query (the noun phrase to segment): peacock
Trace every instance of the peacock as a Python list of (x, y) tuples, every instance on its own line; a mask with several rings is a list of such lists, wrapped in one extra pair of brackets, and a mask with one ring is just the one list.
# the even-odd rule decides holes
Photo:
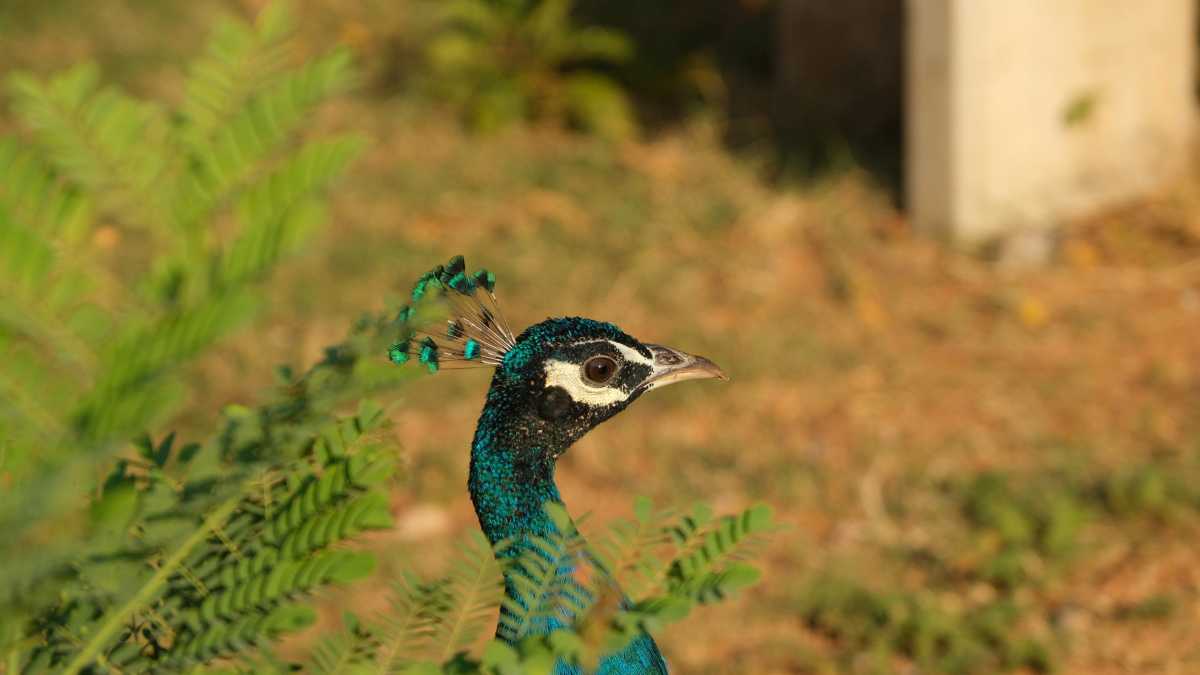
[[(393, 363), (417, 362), (435, 373), (442, 368), (491, 367), (495, 370), (472, 442), (468, 487), (482, 531), (502, 557), (518, 556), (538, 539), (556, 533), (559, 527), (545, 505), (563, 503), (555, 481), (556, 460), (591, 429), (616, 415), (648, 391), (685, 380), (708, 378), (727, 379), (722, 370), (708, 359), (665, 346), (640, 342), (611, 323), (581, 317), (549, 318), (514, 336), (495, 299), (495, 275), (484, 269), (469, 274), (461, 255), (421, 276), (412, 288), (412, 302), (399, 312), (400, 339), (388, 351)], [(668, 665), (650, 635), (643, 632), (620, 651), (602, 656), (596, 672), (603, 675), (666, 674)], [(418, 306), (433, 296), (445, 303), (444, 328), (419, 330)], [(522, 596), (517, 569), (505, 567), (506, 606), (514, 602), (526, 608), (531, 599)], [(570, 617), (552, 618), (535, 627), (544, 634), (570, 621)], [(554, 672), (562, 675), (581, 673), (579, 667), (559, 661)], [(574, 567), (569, 563), (557, 569), (560, 575), (572, 575)], [(497, 636), (508, 639), (502, 629)]]

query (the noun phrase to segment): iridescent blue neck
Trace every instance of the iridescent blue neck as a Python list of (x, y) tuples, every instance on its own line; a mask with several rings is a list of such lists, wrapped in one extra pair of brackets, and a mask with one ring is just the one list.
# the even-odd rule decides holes
[(468, 486), (482, 530), (493, 544), (509, 538), (519, 539), (522, 535), (543, 535), (554, 531), (554, 525), (543, 508), (544, 503), (562, 501), (554, 480), (554, 458), (556, 449), (529, 446), (527, 439), (515, 438), (501, 424), (495, 424), (497, 415), (489, 415), (489, 409), (485, 408), (473, 442)]
[[(514, 543), (503, 551), (505, 557), (517, 556), (530, 545), (525, 536), (546, 534), (556, 531), (556, 527), (543, 508), (546, 502), (563, 502), (554, 480), (555, 459), (568, 448), (537, 444), (546, 435), (532, 433), (528, 419), (522, 419), (519, 409), (493, 387), (480, 417), (472, 447), (468, 487), (482, 529), (492, 545), (510, 538)], [(603, 657), (596, 671), (597, 675), (667, 674), (667, 667), (655, 643), (648, 634), (642, 634), (620, 651)], [(524, 606), (526, 601), (519, 596), (515, 585), (506, 577), (506, 592), (509, 598)], [(578, 675), (578, 668), (561, 662), (556, 664), (555, 675)], [(562, 624), (557, 619), (535, 625), (534, 632), (547, 632)], [(558, 573), (569, 575), (574, 571), (570, 566), (562, 566)]]
[[(472, 448), (468, 486), (482, 530), (493, 545), (507, 542), (499, 554), (506, 559), (518, 557), (533, 546), (531, 537), (548, 535), (558, 530), (543, 506), (549, 502), (561, 503), (561, 498), (554, 481), (554, 459), (560, 449), (536, 446), (529, 436), (528, 427), (515, 418), (510, 408), (502, 402), (493, 405), (489, 402), (482, 413)], [(505, 570), (506, 597), (527, 608), (529, 599), (523, 597), (510, 575), (518, 572)], [(530, 626), (531, 631), (538, 634), (546, 633), (564, 624), (556, 619), (539, 619)], [(559, 575), (570, 575), (574, 570), (570, 563), (560, 566)], [(508, 611), (507, 604), (502, 610), (502, 622)]]

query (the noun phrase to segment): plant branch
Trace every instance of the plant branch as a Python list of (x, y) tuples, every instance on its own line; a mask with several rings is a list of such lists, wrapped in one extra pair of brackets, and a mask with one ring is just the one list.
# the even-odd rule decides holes
[(195, 532), (190, 535), (163, 564), (149, 581), (123, 606), (119, 610), (109, 613), (105, 620), (89, 641), (63, 671), (64, 675), (75, 675), (94, 660), (109, 641), (138, 608), (150, 602), (194, 548), (206, 540), (210, 532), (221, 526), (237, 507), (243, 497), (240, 490), (237, 495), (229, 499), (214, 510)]

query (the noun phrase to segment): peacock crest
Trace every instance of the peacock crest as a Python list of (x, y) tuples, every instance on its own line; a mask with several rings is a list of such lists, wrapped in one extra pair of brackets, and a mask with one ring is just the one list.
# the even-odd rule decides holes
[(389, 348), (389, 358), (393, 363), (403, 364), (415, 358), (433, 374), (442, 368), (494, 367), (500, 365), (504, 356), (517, 342), (501, 310), (495, 294), (496, 278), (487, 268), (468, 273), (463, 255), (458, 255), (422, 275), (413, 285), (410, 294), (410, 303), (401, 308), (395, 321), (399, 331), (398, 340)]

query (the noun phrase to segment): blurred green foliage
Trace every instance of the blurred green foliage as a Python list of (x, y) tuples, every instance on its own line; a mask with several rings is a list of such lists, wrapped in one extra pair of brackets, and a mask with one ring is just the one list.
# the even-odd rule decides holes
[[(19, 524), (30, 525), (70, 505), (79, 480), (131, 436), (162, 421), (177, 408), (183, 393), (178, 368), (250, 318), (259, 300), (253, 287), (325, 217), (324, 191), (357, 152), (361, 141), (350, 134), (300, 141), (315, 107), (353, 81), (347, 55), (340, 51), (294, 66), (289, 17), (278, 9), (264, 14), (254, 29), (230, 21), (219, 28), (206, 55), (193, 65), (184, 102), (175, 109), (132, 97), (101, 83), (97, 67), (84, 65), (45, 81), (17, 74), (9, 80), (14, 110), (28, 132), (23, 139), (0, 139), (0, 287), (0, 353), (4, 354), (0, 391), (8, 403), (0, 413), (0, 434), (6, 443), (2, 469), (14, 492), (0, 507), (0, 524), (9, 532)], [(20, 537), (0, 545), (21, 546)]]
[(207, 444), (175, 447), (171, 436), (156, 444), (146, 439), (135, 444), (139, 457), (120, 461), (91, 509), (91, 530), (72, 561), (70, 574), (57, 579), (59, 593), (48, 597), (44, 589), (22, 595), (5, 619), (11, 622), (28, 613), (31, 622), (25, 639), (5, 645), (19, 672), (158, 672), (184, 669), (219, 656), (227, 656), (313, 622), (315, 611), (298, 599), (324, 585), (350, 582), (369, 574), (375, 563), (373, 554), (339, 549), (338, 543), (363, 531), (391, 527), (387, 488), (393, 469), (394, 444), (389, 439), (380, 407), (364, 402), (356, 414), (333, 418), (326, 406), (309, 404), (296, 394), (311, 385), (313, 393), (329, 394), (340, 387), (315, 385), (332, 370), (346, 367), (326, 361), (275, 402), (256, 411), (230, 408), (222, 433)]
[(964, 511), (972, 529), (982, 540), (981, 547), (989, 551), (988, 559), (980, 571), (984, 579), (1001, 587), (1010, 589), (1028, 580), (1031, 555), (1046, 560), (1056, 560), (1068, 555), (1075, 547), (1079, 532), (1087, 518), (1086, 503), (1070, 489), (1044, 489), (1043, 485), (1014, 487), (1009, 477), (988, 472), (977, 477), (965, 488)]
[(576, 27), (571, 18), (572, 0), (453, 0), (441, 7), (441, 27), (426, 47), (429, 86), (435, 95), (461, 108), (470, 127), (478, 131), (493, 131), (524, 120), (545, 120), (570, 125), (610, 140), (631, 136), (636, 126), (631, 106), (621, 86), (604, 72), (604, 67), (626, 62), (633, 56), (632, 44), (619, 32), (592, 26)]
[(888, 672), (896, 653), (911, 660), (924, 671), (944, 673), (982, 673), (1024, 668), (1043, 673), (1053, 668), (1051, 644), (1022, 632), (1019, 624), (1025, 611), (1007, 598), (964, 609), (948, 609), (934, 593), (876, 590), (854, 580), (836, 575), (814, 579), (799, 601), (800, 614), (813, 630), (839, 642), (849, 657), (856, 654), (874, 664), (877, 672)]
[(699, 110), (727, 119), (736, 135), (754, 128), (760, 133), (769, 132), (767, 115), (770, 111), (769, 102), (776, 57), (777, 2), (757, 0), (693, 0), (687, 3), (615, 2), (603, 0), (578, 0), (577, 13), (581, 21), (620, 31), (633, 41), (638, 56), (620, 69), (619, 76), (633, 94), (640, 107), (651, 120), (675, 122)]
[(1039, 476), (1016, 476), (993, 472), (981, 474), (962, 486), (958, 493), (966, 523), (975, 538), (975, 548), (981, 554), (977, 577), (1003, 590), (1012, 591), (1024, 585), (1040, 583), (1080, 550), (1080, 539), (1085, 526), (1091, 521), (1119, 518), (1168, 520), (1197, 509), (1200, 505), (1199, 494), (1180, 476), (1172, 478), (1167, 463), (1145, 461), (1094, 476), (1063, 470)]
[[(219, 25), (204, 56), (192, 63), (182, 104), (170, 107), (103, 84), (97, 67), (86, 64), (45, 80), (17, 73), (8, 81), (14, 111), (26, 133), (0, 141), (0, 398), (0, 474), (6, 497), (0, 501), (0, 609), (0, 641), (9, 663), (75, 669), (95, 658), (128, 660), (172, 642), (177, 648), (204, 635), (203, 621), (189, 623), (190, 633), (171, 623), (186, 605), (183, 578), (211, 591), (222, 587), (197, 570), (228, 571), (222, 564), (246, 552), (224, 520), (252, 510), (261, 493), (245, 494), (253, 482), (284, 504), (313, 471), (329, 471), (344, 456), (318, 450), (333, 421), (322, 401), (336, 386), (313, 392), (287, 374), (290, 391), (260, 414), (229, 412), (224, 432), (207, 446), (128, 440), (164, 422), (184, 400), (180, 368), (247, 321), (261, 302), (260, 281), (326, 217), (325, 192), (362, 145), (354, 135), (308, 137), (315, 107), (348, 87), (355, 77), (343, 51), (299, 61), (290, 16), (282, 5), (274, 5), (252, 26), (231, 19)], [(304, 588), (360, 574), (364, 564), (339, 557), (307, 579)], [(236, 618), (267, 633), (297, 618), (264, 611)], [(330, 541), (385, 522), (375, 517), (328, 532)], [(284, 473), (268, 481), (268, 467)]]

